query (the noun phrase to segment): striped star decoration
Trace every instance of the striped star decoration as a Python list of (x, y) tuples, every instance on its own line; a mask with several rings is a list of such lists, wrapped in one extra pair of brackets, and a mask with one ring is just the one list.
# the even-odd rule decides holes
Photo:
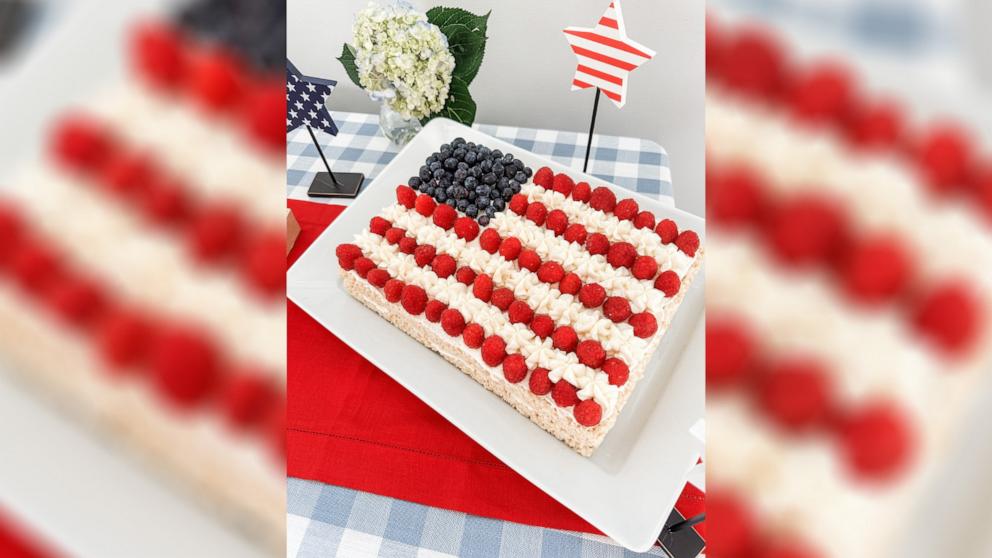
[(655, 56), (655, 52), (627, 37), (620, 4), (620, 0), (613, 0), (594, 28), (569, 27), (563, 30), (572, 50), (578, 58), (578, 65), (572, 83), (572, 90), (598, 88), (621, 109), (625, 103), (629, 73)]
[(338, 130), (326, 106), (326, 100), (336, 85), (336, 81), (302, 75), (295, 66), (287, 60), (286, 86), (287, 90), (287, 133), (302, 125), (321, 129), (332, 135), (336, 135)]

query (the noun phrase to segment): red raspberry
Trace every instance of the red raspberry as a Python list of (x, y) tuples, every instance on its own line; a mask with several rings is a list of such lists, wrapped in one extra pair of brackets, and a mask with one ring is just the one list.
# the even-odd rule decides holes
[(616, 197), (613, 191), (603, 185), (593, 190), (588, 204), (594, 209), (608, 213), (613, 211), (616, 205)]
[(415, 202), (415, 208), (416, 212), (425, 217), (430, 217), (434, 211), (437, 205), (434, 199), (426, 194), (419, 194)]
[(590, 200), (591, 196), (591, 188), (589, 184), (585, 182), (579, 182), (574, 187), (571, 194), (572, 199), (582, 202), (586, 202)]
[(603, 312), (605, 316), (614, 322), (619, 323), (626, 321), (631, 315), (631, 308), (629, 302), (624, 298), (616, 296), (611, 296), (606, 299), (603, 305)]
[(631, 269), (632, 274), (636, 279), (646, 280), (653, 279), (658, 270), (658, 265), (656, 260), (649, 256), (640, 256), (635, 259)]
[(827, 372), (817, 363), (809, 360), (792, 358), (775, 364), (760, 378), (756, 396), (761, 409), (772, 422), (789, 431), (802, 431), (817, 426), (825, 424), (833, 411), (832, 386)]
[(629, 377), (629, 369), (625, 362), (618, 358), (609, 358), (603, 363), (602, 370), (608, 374), (610, 385), (620, 386), (624, 385), (627, 381)]
[(470, 242), (478, 236), (479, 232), (479, 224), (474, 220), (467, 217), (461, 217), (455, 220), (454, 229), (456, 236)]
[(400, 302), (403, 308), (411, 315), (418, 315), (425, 311), (427, 300), (427, 295), (423, 288), (416, 285), (407, 284), (402, 290)]
[(572, 327), (568, 326), (559, 326), (554, 332), (552, 336), (553, 346), (558, 349), (567, 352), (574, 351), (578, 343), (578, 338), (576, 333)]
[(491, 298), (493, 289), (493, 282), (490, 276), (483, 274), (479, 274), (475, 279), (473, 286), (473, 294), (479, 299), (485, 302), (489, 302)]
[(518, 258), (518, 264), (522, 269), (526, 269), (533, 272), (537, 271), (541, 265), (541, 260), (537, 253), (534, 250), (527, 249), (522, 250)]
[(384, 232), (384, 237), (388, 243), (394, 245), (400, 242), (400, 240), (404, 238), (406, 233), (405, 229), (397, 227), (392, 227)]
[(601, 421), (602, 415), (602, 407), (597, 403), (591, 399), (582, 401), (575, 405), (573, 412), (575, 419), (580, 424), (587, 427), (592, 427), (596, 425)]
[(225, 203), (211, 204), (197, 212), (189, 226), (191, 235), (188, 239), (190, 248), (195, 258), (200, 261), (207, 262), (216, 261), (231, 254), (238, 245), (243, 229), (244, 224), (239, 211), (234, 207)]
[(425, 267), (432, 262), (436, 254), (436, 249), (430, 245), (420, 245), (414, 250), (415, 263), (420, 267)]
[(566, 228), (563, 234), (563, 237), (566, 241), (579, 244), (583, 244), (586, 242), (587, 232), (584, 226), (577, 223), (573, 223)]
[(556, 235), (561, 236), (568, 226), (568, 219), (565, 213), (562, 210), (556, 209), (548, 213), (545, 223), (546, 228), (554, 232)]
[(468, 347), (473, 348), (480, 348), (484, 342), (485, 336), (484, 329), (478, 324), (474, 323), (470, 323), (465, 326), (462, 334), (463, 340)]
[[(120, 150), (122, 151), (111, 151), (107, 156), (99, 171), (103, 187), (109, 192), (129, 202), (133, 197), (144, 193), (145, 186), (155, 180), (161, 180), (158, 175), (162, 172), (153, 162), (151, 157), (145, 153)], [(228, 203), (221, 206), (227, 207)]]
[(820, 558), (820, 553), (814, 550), (804, 542), (791, 537), (780, 540), (773, 540), (763, 545), (759, 558)]
[(147, 318), (135, 311), (126, 309), (112, 309), (105, 318), (99, 322), (96, 340), (98, 349), (103, 361), (113, 369), (121, 369), (138, 364), (146, 355), (152, 338), (152, 327)]
[(716, 316), (708, 319), (706, 325), (706, 374), (707, 388), (723, 389), (743, 382), (753, 373), (758, 355), (758, 346), (747, 328), (737, 320), (726, 316)]
[(522, 248), (520, 240), (515, 237), (510, 237), (503, 240), (500, 246), (499, 251), (500, 253), (506, 260), (511, 261), (515, 260), (519, 255)]
[(668, 297), (674, 296), (679, 292), (681, 285), (681, 281), (677, 273), (671, 270), (666, 270), (659, 274), (654, 284), (655, 288), (663, 292)]
[(669, 244), (674, 241), (675, 241), (679, 233), (677, 225), (672, 219), (663, 219), (658, 224), (655, 230), (664, 244)]
[(396, 189), (396, 194), (397, 202), (399, 203), (408, 209), (413, 209), (415, 205), (417, 197), (416, 191), (405, 185), (399, 185)]
[(180, 326), (170, 326), (155, 336), (150, 349), (149, 360), (154, 383), (159, 393), (169, 402), (181, 408), (190, 408), (204, 401), (217, 387), (219, 378), (219, 360), (216, 349), (201, 331)]
[(170, 25), (158, 23), (146, 23), (139, 26), (131, 38), (132, 62), (141, 75), (157, 86), (170, 88), (180, 85), (188, 67), (188, 60), (183, 47), (184, 39), (177, 29)]
[(61, 256), (48, 246), (29, 239), (24, 239), (11, 255), (9, 264), (13, 273), (21, 287), (32, 293), (41, 293), (64, 273)]
[(537, 273), (538, 279), (546, 283), (552, 284), (561, 281), (564, 277), (565, 273), (561, 265), (556, 262), (545, 262), (540, 267)]
[(58, 317), (62, 319), (68, 324), (76, 326), (86, 326), (99, 317), (100, 313), (106, 309), (106, 298), (97, 285), (85, 278), (68, 276), (54, 283), (46, 292), (47, 301)]
[(836, 256), (840, 254), (847, 240), (847, 222), (841, 208), (832, 200), (823, 198), (814, 194), (806, 194), (782, 202), (769, 218), (765, 231), (773, 252), (784, 262), (795, 265), (799, 265), (833, 261)]
[(284, 154), (286, 149), (286, 136), (283, 125), (286, 113), (286, 97), (285, 84), (281, 79), (256, 79), (250, 85), (247, 93), (239, 104), (239, 113), (252, 140), (257, 144), (279, 155)]
[(915, 451), (916, 439), (908, 418), (901, 410), (893, 404), (878, 402), (863, 407), (855, 411), (844, 419), (837, 433), (838, 439), (848, 468), (855, 477), (867, 481), (881, 481), (890, 479), (902, 472), (909, 463)]
[(449, 277), (455, 272), (457, 264), (453, 257), (447, 254), (438, 254), (433, 260), (431, 264), (432, 269), (441, 279)]
[(680, 233), (675, 242), (677, 247), (688, 256), (693, 257), (698, 249), (700, 244), (700, 239), (695, 231), (687, 230)]
[(490, 303), (502, 311), (507, 311), (515, 300), (514, 293), (510, 289), (503, 287), (494, 290), (492, 293)]
[(461, 283), (465, 285), (472, 285), (475, 279), (476, 275), (474, 271), (470, 268), (466, 266), (459, 268), (456, 272), (456, 280)]
[(867, 105), (861, 107), (851, 119), (847, 127), (848, 138), (858, 147), (872, 149), (879, 149), (896, 146), (902, 143), (906, 126), (903, 109), (897, 104), (887, 99), (878, 101), (869, 101)]
[(542, 368), (537, 368), (530, 374), (529, 385), (531, 392), (537, 395), (545, 395), (551, 392), (553, 385), (548, 376), (549, 374), (549, 370)]
[[(707, 522), (711, 525), (707, 529), (707, 554), (715, 556), (734, 557), (751, 556), (754, 548), (758, 545), (758, 528), (752, 512), (736, 494), (717, 489), (707, 490), (705, 503), (707, 516)], [(766, 541), (762, 537), (761, 545)]]
[(503, 362), (503, 372), (505, 379), (511, 383), (519, 383), (527, 376), (527, 366), (524, 357), (519, 354), (507, 355)]
[(559, 407), (569, 407), (578, 403), (577, 389), (566, 381), (562, 380), (556, 383), (555, 383), (552, 389), (552, 397), (553, 399)]
[(445, 204), (441, 204), (434, 210), (433, 217), (433, 223), (439, 227), (446, 230), (450, 230), (453, 226), (457, 218), (457, 213), (455, 209)]
[(341, 244), (335, 249), (335, 253), (338, 258), (339, 264), (344, 270), (350, 270), (354, 268), (354, 262), (360, 257), (362, 257), (362, 251), (357, 245), (351, 244)]
[(508, 206), (510, 210), (519, 215), (524, 216), (529, 205), (529, 201), (526, 195), (518, 193), (512, 196)]
[(834, 63), (824, 63), (815, 66), (796, 78), (790, 86), (788, 103), (793, 117), (800, 122), (812, 124), (842, 124), (849, 119), (855, 99), (853, 79), (847, 69)]
[(534, 313), (527, 303), (515, 299), (509, 306), (508, 312), (510, 323), (520, 323), (527, 324), (533, 319)]
[(207, 109), (214, 111), (230, 108), (242, 98), (247, 85), (243, 69), (236, 59), (227, 53), (218, 49), (201, 55), (198, 59), (193, 60), (186, 83), (192, 92), (195, 99)]
[(498, 250), (501, 244), (501, 238), (498, 232), (493, 229), (487, 229), (482, 232), (479, 242), (480, 247), (491, 254), (495, 254)]
[(391, 279), (383, 286), (384, 295), (387, 301), (393, 303), (399, 302), (401, 298), (403, 288), (405, 287), (405, 283), (403, 281), (396, 279)]
[(575, 184), (571, 177), (563, 173), (555, 175), (551, 189), (562, 194), (567, 197), (573, 191)]
[(463, 315), (457, 309), (448, 308), (441, 313), (441, 325), (443, 330), (450, 336), (454, 337), (462, 334), (466, 326)]
[(5, 265), (14, 251), (18, 246), (23, 237), (25, 226), (18, 210), (13, 205), (0, 200), (0, 270)]
[(912, 278), (912, 264), (909, 254), (896, 237), (880, 236), (875, 238), (866, 238), (856, 243), (847, 253), (839, 270), (843, 284), (847, 293), (859, 302), (871, 304), (889, 300), (905, 291)]
[(627, 242), (619, 242), (611, 245), (608, 250), (606, 258), (609, 263), (615, 267), (631, 267), (637, 257), (637, 253), (635, 247), (631, 244)]
[(278, 393), (264, 371), (247, 368), (235, 371), (222, 383), (218, 404), (229, 426), (237, 430), (244, 430), (259, 423), (265, 416), (266, 412), (274, 403)]
[(594, 340), (586, 340), (579, 343), (576, 349), (576, 354), (581, 363), (592, 368), (598, 368), (602, 366), (606, 358), (606, 354), (600, 343)]
[(578, 275), (574, 273), (569, 273), (563, 277), (559, 283), (558, 288), (561, 293), (564, 294), (574, 295), (578, 293), (582, 286), (582, 282)]
[(412, 255), (415, 251), (417, 247), (417, 243), (415, 239), (411, 237), (406, 236), (399, 240), (398, 247), (400, 252), (404, 254)]
[(528, 205), (525, 215), (528, 220), (530, 220), (539, 226), (544, 224), (547, 216), (547, 208), (542, 202), (535, 202)]
[(633, 221), (634, 227), (638, 229), (646, 229), (653, 230), (655, 227), (655, 218), (654, 214), (648, 211), (642, 211), (637, 214)]
[(764, 29), (750, 28), (735, 34), (723, 50), (726, 54), (718, 70), (721, 78), (728, 87), (751, 97), (763, 100), (775, 97), (780, 94), (785, 80), (787, 68), (782, 46)]
[(375, 263), (370, 259), (364, 256), (355, 260), (354, 266), (356, 271), (361, 278), (366, 278), (368, 272), (376, 267)]
[[(139, 202), (144, 215), (154, 223), (164, 225), (174, 225), (187, 219), (190, 214), (190, 202), (188, 198), (188, 190), (186, 186), (174, 178), (170, 177), (160, 177), (149, 184), (142, 193), (143, 197)], [(283, 255), (285, 258), (285, 247)], [(282, 233), (283, 238), (286, 233)]]
[(633, 221), (639, 211), (639, 206), (635, 200), (628, 198), (618, 202), (614, 208), (613, 211), (614, 216), (621, 220), (629, 220)]
[(587, 283), (579, 290), (579, 299), (586, 308), (596, 308), (603, 304), (606, 298), (606, 291), (602, 286), (596, 283)]
[(554, 331), (554, 322), (551, 317), (545, 314), (539, 314), (534, 316), (530, 323), (531, 330), (542, 339), (545, 339), (551, 336)]
[(366, 278), (369, 283), (378, 288), (383, 288), (385, 285), (391, 278), (390, 274), (385, 270), (377, 268), (373, 268), (367, 273)]
[(550, 168), (545, 166), (537, 170), (533, 177), (533, 182), (538, 185), (544, 188), (550, 188), (555, 177), (554, 173)]
[(951, 354), (960, 354), (969, 348), (977, 338), (981, 325), (980, 306), (974, 291), (967, 285), (953, 280), (933, 287), (914, 303), (912, 314), (913, 325), (918, 332), (941, 349)]
[(657, 321), (653, 314), (647, 312), (643, 312), (632, 315), (629, 320), (630, 325), (633, 327), (634, 335), (641, 338), (646, 338), (650, 337), (656, 333), (658, 329)]
[(733, 165), (717, 173), (707, 172), (707, 204), (709, 214), (715, 222), (727, 227), (740, 226), (750, 223), (758, 223), (763, 216), (768, 204), (765, 193), (765, 186), (760, 179), (751, 169), (741, 165)]
[(586, 244), (586, 248), (589, 253), (595, 255), (606, 255), (610, 247), (609, 241), (605, 235), (601, 233), (594, 233), (589, 235)]
[(371, 219), (369, 227), (371, 233), (382, 236), (392, 227), (392, 223), (380, 216), (376, 216)]
[(449, 308), (446, 305), (438, 300), (429, 300), (425, 308), (425, 316), (428, 321), (434, 323), (438, 323), (441, 319), (443, 312)]
[(484, 363), (492, 367), (499, 365), (506, 358), (506, 344), (504, 340), (497, 335), (493, 335), (485, 339), (481, 347), (481, 355)]

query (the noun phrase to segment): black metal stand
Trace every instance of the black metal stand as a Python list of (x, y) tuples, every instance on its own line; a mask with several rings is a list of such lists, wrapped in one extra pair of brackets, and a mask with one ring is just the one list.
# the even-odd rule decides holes
[(598, 106), (601, 94), (601, 90), (597, 87), (596, 90), (592, 115), (589, 132), (587, 140), (587, 144), (583, 168), (583, 173), (587, 172), (588, 165), (591, 149), (592, 140), (598, 111)]
[(311, 127), (307, 125), (306, 127), (319, 154), (328, 172), (318, 172), (308, 190), (308, 195), (314, 197), (356, 197), (364, 181), (364, 175), (360, 173), (334, 173), (331, 168)]
[(706, 513), (702, 513), (690, 518), (683, 517), (678, 511), (673, 509), (660, 535), (657, 539), (663, 550), (669, 558), (695, 558), (705, 548), (705, 542), (691, 527), (705, 520)]

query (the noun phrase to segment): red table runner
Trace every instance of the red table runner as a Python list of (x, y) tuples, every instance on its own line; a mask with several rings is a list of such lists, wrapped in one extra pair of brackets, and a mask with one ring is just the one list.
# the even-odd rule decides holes
[[(288, 352), (287, 475), (476, 515), (544, 527), (598, 533), (596, 529), (520, 476), (312, 319), (296, 305), (288, 301)], [(288, 258), (292, 264), (344, 208), (290, 199), (289, 204), (301, 226), (301, 233)], [(689, 516), (702, 510), (702, 494), (688, 489), (676, 507)]]

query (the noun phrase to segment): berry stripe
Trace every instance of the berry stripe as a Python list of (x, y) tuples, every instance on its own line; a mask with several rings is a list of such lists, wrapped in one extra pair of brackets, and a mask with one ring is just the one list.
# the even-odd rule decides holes
[[(362, 251), (375, 265), (389, 272), (391, 276), (404, 282), (423, 288), (430, 298), (437, 299), (462, 313), (466, 322), (478, 323), (488, 335), (499, 335), (506, 343), (507, 353), (518, 352), (525, 357), (528, 367), (532, 369), (538, 367), (549, 369), (555, 381), (563, 379), (580, 390), (595, 384), (597, 374), (606, 378), (606, 374), (579, 363), (575, 354), (563, 352), (553, 347), (550, 338), (538, 343), (535, 335), (526, 325), (510, 323), (508, 318), (498, 308), (476, 298), (468, 287), (460, 283), (452, 276), (441, 279), (434, 272), (417, 266), (414, 256), (399, 252), (398, 247), (388, 244), (384, 238), (365, 231), (356, 239), (356, 243)], [(612, 409), (617, 397), (617, 389), (612, 385), (606, 399), (596, 399), (606, 409)]]
[[(619, 94), (608, 89), (600, 86), (600, 90), (609, 98), (620, 103), (621, 97)], [(577, 79), (573, 79), (572, 85), (576, 87), (581, 89), (585, 89), (595, 87), (597, 87), (589, 83), (584, 82)]]
[(619, 29), (618, 23), (616, 19), (610, 18), (603, 16), (599, 21), (599, 25), (615, 29)]
[(564, 32), (568, 34), (610, 47), (614, 49), (635, 55), (647, 59), (652, 57), (648, 54), (643, 52), (621, 41), (596, 33), (587, 31), (583, 31), (575, 29), (566, 29)]
[(574, 53), (580, 56), (595, 60), (608, 65), (624, 70), (630, 71), (636, 69), (637, 66), (628, 62), (615, 58), (606, 55), (601, 53), (586, 49), (577, 45), (572, 45), (572, 49)]
[(579, 64), (577, 68), (578, 71), (617, 85), (623, 85), (623, 80), (621, 77), (615, 76), (603, 71), (598, 70), (591, 67)]

